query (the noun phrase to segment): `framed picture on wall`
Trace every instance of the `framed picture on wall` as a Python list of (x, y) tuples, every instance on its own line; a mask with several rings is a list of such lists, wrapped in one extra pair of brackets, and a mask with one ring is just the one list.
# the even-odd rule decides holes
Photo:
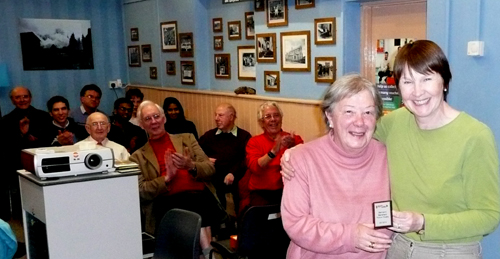
[(194, 57), (194, 50), (193, 33), (189, 32), (191, 33), (179, 33), (179, 41), (181, 46), (180, 49), (180, 56), (183, 57)]
[(276, 33), (264, 33), (262, 34), (257, 34), (256, 37), (257, 62), (262, 63), (276, 63)]
[(195, 66), (194, 61), (182, 61), (180, 62), (181, 76), (181, 83), (183, 84), (194, 85), (195, 83)]
[(288, 19), (287, 0), (267, 0), (267, 7), (266, 11), (267, 21), (267, 26), (270, 27), (280, 26), (284, 26), (288, 25)]
[(214, 50), (223, 50), (223, 36), (214, 36)]
[(231, 21), (229, 22), (228, 23), (228, 36), (229, 40), (241, 40), (241, 22), (239, 21)]
[(256, 78), (256, 59), (255, 46), (238, 46), (237, 50), (238, 52), (238, 79), (241, 80), (255, 80)]
[(142, 55), (142, 61), (145, 62), (151, 62), (152, 60), (152, 52), (151, 45), (149, 44), (144, 44), (146, 45), (141, 45)]
[(175, 61), (166, 61), (166, 74), (169, 75), (176, 75), (176, 70)]
[(141, 61), (140, 46), (138, 45), (134, 45), (136, 46), (128, 46), (128, 56), (129, 66), (132, 67), (140, 67), (141, 65)]
[(279, 92), (280, 90), (280, 72), (278, 71), (264, 71), (264, 90), (266, 91)]
[(214, 57), (215, 78), (224, 79), (231, 79), (231, 75), (230, 54), (215, 54)]
[(171, 21), (167, 22), (164, 22), (160, 24), (161, 30), (161, 41), (162, 51), (167, 52), (174, 52), (178, 51), (177, 26), (177, 22), (175, 21)]
[(157, 79), (157, 67), (150, 67), (150, 78), (153, 79)]
[(139, 41), (139, 32), (138, 28), (133, 28), (129, 29), (131, 30), (131, 41)]
[(254, 0), (254, 10), (255, 12), (264, 11), (265, 9), (265, 0)]
[(336, 44), (336, 19), (337, 18), (333, 17), (331, 18), (327, 18), (315, 19), (315, 44), (317, 45)]
[(310, 8), (315, 7), (315, 0), (295, 0), (295, 8), (298, 9)]
[(336, 77), (336, 57), (316, 57), (315, 60), (315, 82), (332, 83), (335, 81)]
[(246, 12), (245, 15), (245, 25), (246, 39), (254, 39), (255, 37), (255, 29), (254, 16), (254, 12)]
[(223, 32), (223, 22), (222, 18), (213, 18), (213, 31), (214, 33), (219, 32)]
[(309, 72), (311, 71), (310, 66), (310, 31), (295, 31), (293, 32), (283, 32), (280, 34), (281, 38), (281, 71)]

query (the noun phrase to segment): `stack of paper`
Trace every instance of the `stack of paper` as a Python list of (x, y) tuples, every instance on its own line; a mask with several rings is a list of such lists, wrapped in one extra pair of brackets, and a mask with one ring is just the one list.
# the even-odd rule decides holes
[(131, 172), (140, 172), (138, 165), (138, 164), (135, 163), (130, 161), (115, 161), (115, 164), (116, 172), (120, 173)]

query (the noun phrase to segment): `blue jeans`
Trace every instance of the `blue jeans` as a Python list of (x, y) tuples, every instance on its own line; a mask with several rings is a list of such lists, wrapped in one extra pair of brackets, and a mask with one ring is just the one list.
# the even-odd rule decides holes
[(393, 241), (386, 257), (386, 259), (439, 259), (443, 258), (456, 259), (482, 259), (482, 254), (480, 242), (463, 243), (451, 244), (433, 243), (419, 242), (410, 239), (401, 234), (395, 234), (393, 237)]

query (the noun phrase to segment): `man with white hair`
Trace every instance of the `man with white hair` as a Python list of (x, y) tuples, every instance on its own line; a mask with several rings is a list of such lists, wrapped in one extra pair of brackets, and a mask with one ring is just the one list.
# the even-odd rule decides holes
[(107, 136), (110, 130), (110, 124), (107, 116), (100, 112), (94, 112), (88, 116), (86, 122), (85, 127), (90, 136), (74, 145), (79, 145), (85, 142), (89, 142), (93, 143), (97, 145), (101, 145), (112, 149), (114, 154), (115, 160), (122, 161), (126, 161), (129, 159), (130, 155), (125, 147), (115, 142), (108, 140)]
[(164, 126), (166, 119), (164, 111), (160, 106), (150, 101), (143, 101), (136, 110), (140, 125), (149, 134), (149, 140), (145, 145), (132, 154), (130, 160), (138, 164), (141, 172), (139, 179), (139, 190), (141, 201), (141, 208), (145, 218), (145, 231), (154, 235), (157, 226), (167, 211), (174, 208), (189, 210), (199, 214), (202, 218), (200, 237), (200, 243), (204, 257), (209, 258), (211, 235), (210, 226), (220, 223), (227, 215), (220, 205), (215, 193), (215, 189), (210, 181), (215, 169), (213, 165), (198, 144), (193, 134), (189, 133), (173, 134), (167, 133)]

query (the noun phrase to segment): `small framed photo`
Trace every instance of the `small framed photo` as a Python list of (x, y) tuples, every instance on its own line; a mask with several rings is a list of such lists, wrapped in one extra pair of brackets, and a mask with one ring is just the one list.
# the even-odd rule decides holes
[(195, 83), (195, 66), (194, 61), (182, 61), (180, 62), (181, 74), (181, 83), (183, 84), (194, 85)]
[(175, 61), (166, 61), (166, 74), (169, 75), (176, 75), (176, 70)]
[(131, 28), (130, 31), (131, 41), (139, 41), (139, 32), (138, 28)]
[(265, 11), (265, 0), (254, 0), (254, 11), (257, 12), (261, 11)]
[(337, 18), (333, 17), (331, 18), (327, 18), (315, 19), (315, 44), (318, 45), (336, 44), (336, 19)]
[(280, 72), (278, 71), (264, 71), (264, 90), (266, 91), (279, 92), (280, 90)]
[(256, 37), (257, 37), (256, 42), (257, 58), (257, 62), (262, 63), (276, 63), (276, 33), (265, 33), (261, 34), (257, 34)]
[(141, 45), (142, 55), (142, 61), (145, 62), (151, 62), (152, 60), (152, 54), (151, 45), (149, 44), (144, 44), (146, 45)]
[(241, 22), (239, 21), (231, 21), (229, 22), (228, 23), (228, 39), (231, 40), (241, 40)]
[(140, 67), (141, 65), (141, 61), (140, 46), (138, 45), (134, 45), (136, 46), (128, 46), (128, 56), (129, 66), (132, 67)]
[(177, 22), (175, 21), (170, 21), (168, 22), (164, 22), (160, 24), (161, 31), (160, 36), (161, 34), (161, 41), (162, 51), (167, 52), (174, 52), (178, 51), (178, 38), (177, 33), (178, 35), (177, 28)]
[(214, 36), (214, 50), (223, 50), (223, 36)]
[(223, 32), (223, 22), (222, 18), (213, 18), (213, 31), (214, 33)]
[(151, 67), (149, 68), (150, 72), (150, 78), (153, 79), (157, 79), (157, 67)]
[(310, 62), (310, 31), (295, 31), (293, 32), (283, 32), (280, 34), (281, 38), (281, 71), (309, 72), (311, 71)]
[(267, 0), (267, 7), (266, 11), (267, 21), (267, 26), (269, 27), (282, 26), (287, 26), (288, 24), (288, 19), (287, 0)]
[(336, 77), (336, 57), (316, 57), (315, 60), (315, 82), (332, 83), (335, 81)]
[(315, 0), (295, 0), (295, 8), (298, 9), (311, 8), (315, 7)]
[(238, 46), (238, 79), (241, 80), (255, 80), (256, 78), (256, 59), (255, 46)]
[(215, 54), (214, 56), (215, 74), (215, 78), (224, 79), (231, 79), (231, 75), (230, 54)]
[(193, 33), (179, 33), (179, 41), (181, 45), (180, 50), (180, 56), (183, 57), (194, 57), (194, 50)]
[(250, 40), (255, 38), (255, 29), (254, 16), (254, 12), (246, 12), (245, 15), (245, 25), (246, 37), (247, 41), (249, 38)]

